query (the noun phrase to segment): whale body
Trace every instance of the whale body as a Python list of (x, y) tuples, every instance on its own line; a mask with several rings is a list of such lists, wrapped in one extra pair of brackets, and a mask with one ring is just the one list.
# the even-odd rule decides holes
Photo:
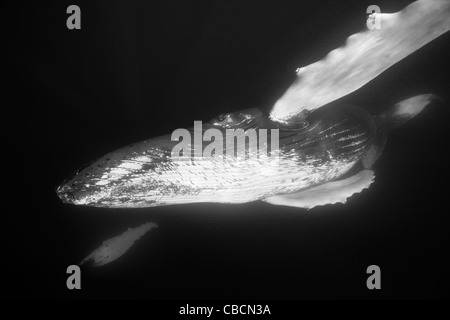
[[(374, 120), (365, 110), (352, 106), (339, 106), (331, 105), (312, 112), (300, 122), (282, 125), (273, 122), (257, 110), (246, 110), (220, 116), (228, 119), (226, 126), (214, 120), (207, 123), (204, 129), (215, 128), (225, 133), (226, 128), (235, 127), (250, 129), (270, 129), (277, 128), (279, 132), (279, 150), (271, 150), (266, 157), (248, 154), (252, 150), (246, 149), (247, 155), (244, 159), (227, 155), (214, 157), (200, 157), (192, 159), (179, 159), (171, 156), (171, 152), (176, 142), (171, 140), (169, 135), (143, 141), (109, 153), (78, 171), (74, 177), (64, 182), (57, 190), (59, 196), (64, 202), (79, 205), (120, 208), (147, 207), (202, 202), (239, 203), (266, 199), (277, 195), (297, 192), (338, 179), (359, 162), (371, 144), (376, 132)], [(270, 150), (270, 140), (266, 146)], [(277, 152), (278, 157), (272, 156)]]

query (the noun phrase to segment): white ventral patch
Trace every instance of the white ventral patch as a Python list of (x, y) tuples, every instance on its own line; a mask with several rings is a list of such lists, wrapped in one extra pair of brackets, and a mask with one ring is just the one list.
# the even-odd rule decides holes
[(262, 200), (271, 204), (304, 208), (309, 209), (318, 206), (329, 204), (342, 203), (346, 203), (346, 199), (356, 193), (358, 193), (370, 186), (374, 180), (374, 172), (371, 170), (362, 170), (357, 174), (346, 179), (326, 183), (310, 189), (295, 193), (275, 196)]

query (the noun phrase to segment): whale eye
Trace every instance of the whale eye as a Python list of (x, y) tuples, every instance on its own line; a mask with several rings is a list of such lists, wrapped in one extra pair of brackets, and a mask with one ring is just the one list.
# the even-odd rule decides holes
[(227, 115), (225, 114), (220, 114), (218, 117), (218, 121), (224, 121), (226, 119)]
[(221, 114), (211, 121), (212, 124), (216, 126), (219, 126), (227, 128), (234, 125), (235, 120), (234, 119), (233, 115), (229, 113), (225, 113), (227, 114)]
[(224, 113), (219, 115), (211, 120), (210, 122), (212, 125), (224, 128), (245, 128), (249, 126), (256, 120), (260, 119), (261, 115), (260, 111), (256, 109), (247, 109), (231, 113)]

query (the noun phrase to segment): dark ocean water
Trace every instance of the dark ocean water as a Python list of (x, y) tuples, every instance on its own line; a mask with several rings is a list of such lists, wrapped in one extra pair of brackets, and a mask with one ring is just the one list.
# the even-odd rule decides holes
[[(202, 204), (131, 210), (111, 210), (62, 205), (53, 189), (73, 171), (93, 159), (124, 145), (191, 126), (194, 120), (208, 120), (218, 114), (256, 106), (267, 112), (295, 77), (295, 68), (314, 62), (342, 44), (347, 36), (363, 28), (368, 1), (324, 1), (320, 2), (284, 1), (185, 1), (181, 3), (166, 1), (78, 1), (82, 14), (82, 30), (71, 31), (66, 28), (66, 1), (10, 9), (1, 29), (7, 42), (5, 59), (7, 82), (4, 110), (7, 131), (5, 151), (8, 194), (4, 195), (2, 236), (5, 250), (2, 255), (3, 288), (13, 297), (54, 298), (100, 298), (205, 299), (218, 298), (239, 299), (378, 298), (443, 298), (448, 290), (445, 284), (449, 221), (448, 215), (450, 87), (449, 34), (442, 36), (395, 66), (343, 101), (364, 107), (374, 115), (403, 99), (422, 93), (437, 93), (444, 101), (427, 107), (419, 116), (390, 134), (384, 153), (375, 166), (376, 182), (370, 189), (352, 197), (346, 205), (324, 206), (309, 211), (254, 202), (242, 205)], [(82, 290), (75, 292), (66, 289), (66, 266), (77, 263), (105, 240), (148, 221), (158, 222), (160, 228), (149, 233), (121, 259), (99, 270), (83, 270)], [(371, 291), (366, 288), (366, 268), (373, 264), (380, 266), (382, 273), (382, 290)], [(377, 1), (383, 12), (397, 11), (412, 1)]]

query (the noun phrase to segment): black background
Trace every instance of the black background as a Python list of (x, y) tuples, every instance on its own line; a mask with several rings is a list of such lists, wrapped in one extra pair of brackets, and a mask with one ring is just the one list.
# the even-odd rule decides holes
[[(111, 210), (62, 205), (53, 189), (74, 170), (93, 159), (124, 145), (191, 126), (194, 120), (207, 120), (221, 113), (256, 106), (267, 111), (295, 78), (295, 69), (320, 59), (344, 43), (346, 37), (364, 28), (368, 1), (163, 1), (41, 1), (3, 8), (2, 23), (4, 81), (3, 86), (4, 172), (2, 204), (2, 289), (9, 297), (34, 298), (271, 299), (354, 298), (443, 298), (447, 294), (448, 213), (450, 93), (449, 34), (442, 36), (410, 56), (358, 91), (342, 100), (364, 107), (375, 114), (401, 100), (417, 94), (437, 93), (444, 101), (429, 106), (417, 117), (392, 133), (382, 156), (376, 165), (376, 182), (370, 189), (352, 197), (346, 205), (325, 206), (308, 211), (256, 202), (242, 205), (201, 204), (132, 210)], [(66, 266), (77, 263), (105, 240), (149, 220), (159, 223), (159, 228), (143, 238), (122, 258), (98, 270), (82, 270), (82, 290), (66, 289)], [(382, 290), (366, 289), (366, 268), (373, 264), (380, 265)], [(66, 9), (72, 3), (81, 7), (81, 30), (68, 30)], [(376, 3), (384, 13), (398, 11), (412, 1), (380, 1)]]

